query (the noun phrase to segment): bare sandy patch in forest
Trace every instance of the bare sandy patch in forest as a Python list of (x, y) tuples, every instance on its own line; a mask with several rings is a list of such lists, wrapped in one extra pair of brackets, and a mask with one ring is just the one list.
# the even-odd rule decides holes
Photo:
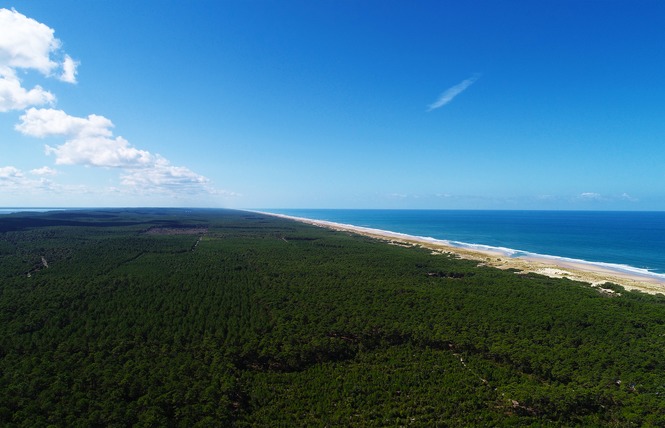
[(152, 227), (145, 232), (146, 234), (157, 235), (200, 235), (208, 233), (208, 229), (204, 227), (185, 227), (181, 228), (169, 227)]

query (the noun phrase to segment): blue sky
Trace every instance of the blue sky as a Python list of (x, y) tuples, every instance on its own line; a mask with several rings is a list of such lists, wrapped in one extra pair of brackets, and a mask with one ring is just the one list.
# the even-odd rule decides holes
[(0, 206), (192, 206), (250, 208), (604, 209), (665, 210), (665, 1), (478, 1), (474, 2), (322, 1), (38, 1), (0, 2), (0, 112)]

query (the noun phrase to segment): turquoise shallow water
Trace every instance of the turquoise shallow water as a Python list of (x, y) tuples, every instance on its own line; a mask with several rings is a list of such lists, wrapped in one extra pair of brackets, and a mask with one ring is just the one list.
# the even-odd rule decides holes
[(558, 211), (476, 211), (454, 210), (341, 210), (319, 209), (267, 209), (263, 211), (287, 215), (366, 227), (449, 241), (456, 245), (470, 247), (481, 245), (502, 248), (508, 255), (517, 256), (527, 254), (545, 255), (573, 259), (579, 261), (616, 265), (630, 271), (634, 269), (639, 273), (665, 274), (665, 212)]

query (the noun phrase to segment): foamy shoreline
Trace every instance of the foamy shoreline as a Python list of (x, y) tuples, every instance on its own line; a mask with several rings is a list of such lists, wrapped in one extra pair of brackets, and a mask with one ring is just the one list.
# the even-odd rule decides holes
[(316, 226), (368, 236), (395, 244), (406, 245), (417, 245), (431, 250), (436, 253), (444, 253), (453, 254), (461, 258), (478, 261), (480, 265), (490, 266), (502, 269), (516, 269), (524, 273), (535, 273), (556, 278), (564, 278), (589, 283), (596, 286), (609, 282), (620, 285), (629, 290), (638, 290), (649, 294), (665, 293), (665, 275), (660, 275), (627, 266), (588, 262), (560, 257), (518, 252), (512, 249), (459, 243), (431, 238), (414, 236), (400, 233), (321, 220), (316, 220), (280, 214), (254, 211), (258, 213), (292, 220)]

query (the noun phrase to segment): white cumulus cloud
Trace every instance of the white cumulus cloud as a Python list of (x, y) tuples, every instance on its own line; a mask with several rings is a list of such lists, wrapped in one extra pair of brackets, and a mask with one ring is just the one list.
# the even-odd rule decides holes
[(23, 176), (22, 172), (18, 169), (12, 166), (6, 166), (4, 167), (0, 167), (0, 180), (11, 180), (23, 177)]
[(69, 115), (62, 110), (29, 108), (20, 118), (21, 122), (16, 125), (16, 129), (23, 134), (36, 137), (61, 136), (66, 137), (66, 142), (56, 147), (47, 146), (46, 153), (56, 155), (56, 164), (65, 165), (81, 165), (113, 168), (120, 167), (130, 168), (150, 165), (156, 163), (156, 157), (147, 151), (134, 148), (122, 137), (114, 137), (112, 132), (113, 124), (109, 119), (98, 115), (90, 115), (86, 118), (77, 117)]
[(449, 88), (441, 94), (437, 100), (433, 103), (429, 105), (427, 111), (431, 111), (435, 109), (439, 108), (451, 102), (454, 98), (465, 90), (474, 83), (480, 77), (479, 74), (476, 74), (471, 77), (462, 81), (458, 84)]
[(0, 35), (0, 52), (2, 52), (2, 61), (4, 65), (14, 68), (27, 68), (35, 69), (45, 75), (49, 75), (59, 64), (51, 59), (50, 54), (60, 48), (61, 44), (59, 40), (54, 37), (54, 30), (45, 25), (23, 15), (15, 10), (0, 9), (0, 28), (4, 28)]
[(94, 137), (108, 137), (112, 136), (112, 131), (113, 123), (108, 119), (102, 116), (92, 114), (85, 118), (72, 116), (61, 110), (51, 109), (42, 109), (30, 108), (25, 114), (20, 117), (21, 122), (14, 128), (25, 135), (36, 137), (57, 136), (55, 135), (81, 138)]
[(57, 59), (61, 49), (61, 43), (54, 35), (54, 30), (45, 25), (25, 16), (15, 10), (0, 9), (0, 112), (24, 109), (29, 106), (51, 104), (55, 101), (55, 95), (38, 85), (30, 89), (23, 88), (17, 73), (18, 69), (35, 70), (45, 76), (51, 76), (57, 71), (61, 69), (60, 80), (71, 83), (75, 83), (77, 62), (68, 55), (64, 55), (62, 60)]
[(123, 137), (115, 137), (112, 131), (113, 123), (103, 116), (93, 114), (86, 117), (73, 117), (62, 110), (29, 108), (20, 118), (20, 122), (14, 128), (25, 135), (36, 137), (63, 136), (66, 142), (54, 147), (46, 145), (46, 153), (55, 155), (55, 163), (59, 165), (78, 165), (109, 168), (121, 168), (125, 170), (121, 176), (121, 184), (141, 190), (162, 191), (174, 191), (179, 190), (216, 192), (208, 187), (209, 180), (185, 167), (172, 165), (169, 161), (160, 155), (135, 148)]
[[(15, 110), (25, 110), (14, 128), (24, 135), (40, 138), (61, 136), (64, 142), (45, 146), (45, 154), (55, 156), (55, 164), (121, 169), (120, 180), (125, 193), (139, 193), (157, 192), (168, 195), (200, 193), (227, 195), (228, 193), (211, 187), (207, 178), (181, 166), (176, 166), (160, 155), (136, 148), (121, 136), (113, 136), (113, 122), (104, 116), (93, 114), (83, 117), (72, 116), (62, 110), (42, 106), (55, 104), (56, 98), (52, 93), (37, 85), (32, 88), (25, 88), (19, 78), (20, 72), (35, 71), (47, 77), (55, 78), (68, 83), (76, 83), (78, 62), (61, 50), (62, 43), (54, 35), (53, 29), (12, 9), (0, 9), (0, 112)], [(45, 177), (57, 175), (56, 170), (46, 166), (30, 170), (29, 176), (13, 166), (0, 167), (0, 188), (18, 194), (22, 191), (55, 190), (66, 192), (91, 192), (86, 186), (60, 186)]]
[(69, 55), (66, 55), (62, 64), (62, 72), (60, 76), (60, 80), (69, 83), (76, 83), (76, 79), (77, 69), (79, 62), (72, 59)]
[(154, 156), (147, 151), (137, 149), (131, 146), (128, 141), (121, 137), (112, 138), (104, 137), (76, 137), (57, 147), (46, 146), (46, 154), (54, 154), (56, 157), (56, 165), (81, 165), (111, 168), (115, 168), (119, 167), (128, 168), (147, 166), (154, 163)]
[(144, 190), (165, 189), (165, 190), (172, 189), (206, 190), (209, 180), (185, 167), (172, 166), (169, 161), (158, 155), (157, 161), (148, 168), (135, 169), (129, 170), (121, 177), (123, 185), (134, 187)]
[(55, 96), (38, 85), (29, 90), (22, 87), (20, 80), (16, 76), (11, 69), (7, 69), (3, 74), (2, 67), (0, 67), (0, 112), (6, 112), (12, 110), (20, 110), (33, 105), (37, 105), (52, 104), (55, 100)]
[(47, 166), (42, 167), (34, 169), (30, 171), (31, 174), (41, 176), (52, 176), (57, 175), (57, 171), (54, 169)]

